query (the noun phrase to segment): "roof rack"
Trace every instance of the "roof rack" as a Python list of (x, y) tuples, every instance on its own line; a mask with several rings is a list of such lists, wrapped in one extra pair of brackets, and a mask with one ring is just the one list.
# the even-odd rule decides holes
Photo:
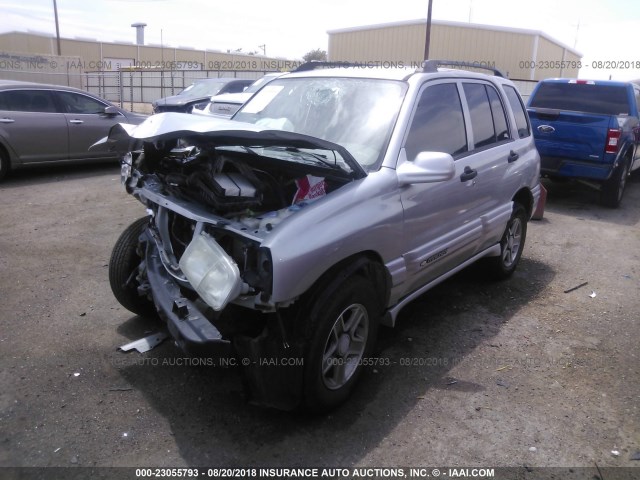
[(358, 64), (345, 61), (314, 61), (316, 60), (304, 63), (300, 65), (294, 70), (291, 72), (300, 72), (309, 71), (322, 68), (339, 68), (354, 67), (359, 66)]
[(437, 72), (438, 67), (443, 66), (466, 67), (487, 70), (491, 71), (496, 76), (504, 78), (508, 78), (503, 72), (496, 68), (492, 67), (480, 62), (470, 62), (446, 60), (425, 60), (422, 65), (424, 73), (433, 73)]

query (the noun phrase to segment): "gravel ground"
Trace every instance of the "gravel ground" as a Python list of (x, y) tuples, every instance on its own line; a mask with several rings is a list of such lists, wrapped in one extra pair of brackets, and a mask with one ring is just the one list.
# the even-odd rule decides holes
[[(611, 210), (596, 205), (597, 194), (583, 186), (551, 184), (544, 220), (530, 223), (524, 256), (518, 271), (508, 282), (487, 282), (480, 267), (472, 267), (418, 299), (403, 311), (396, 329), (381, 329), (377, 352), (381, 365), (369, 367), (352, 399), (335, 413), (315, 418), (253, 407), (245, 402), (237, 370), (187, 365), (182, 353), (168, 340), (146, 354), (118, 352), (117, 347), (159, 329), (157, 322), (136, 317), (118, 305), (109, 288), (107, 275), (110, 250), (127, 224), (145, 214), (142, 206), (120, 188), (118, 167), (97, 166), (19, 171), (0, 185), (0, 466), (241, 466), (454, 466), (603, 467), (640, 467), (634, 456), (640, 451), (640, 352), (638, 348), (640, 300), (640, 178), (631, 179), (621, 209)], [(564, 291), (587, 282), (569, 294)]]

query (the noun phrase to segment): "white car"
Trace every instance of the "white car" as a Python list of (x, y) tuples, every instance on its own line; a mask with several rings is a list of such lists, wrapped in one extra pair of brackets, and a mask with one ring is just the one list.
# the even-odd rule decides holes
[(234, 115), (240, 108), (244, 104), (261, 88), (273, 80), (283, 75), (281, 72), (269, 73), (254, 82), (243, 92), (222, 94), (211, 98), (211, 101), (202, 109), (194, 108), (191, 114), (220, 117), (228, 118)]

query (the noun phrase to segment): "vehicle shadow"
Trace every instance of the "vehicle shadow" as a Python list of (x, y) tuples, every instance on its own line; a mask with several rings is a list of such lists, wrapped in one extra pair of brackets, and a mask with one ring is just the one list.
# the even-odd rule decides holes
[(59, 182), (71, 179), (79, 179), (96, 177), (111, 173), (120, 176), (120, 166), (111, 160), (109, 161), (85, 164), (65, 165), (50, 165), (25, 168), (9, 172), (8, 176), (0, 183), (0, 190), (18, 188), (29, 186)]
[(640, 203), (640, 171), (637, 171), (629, 177), (620, 206), (614, 209), (600, 205), (600, 192), (586, 185), (573, 181), (560, 182), (543, 179), (543, 183), (548, 192), (546, 206), (547, 211), (581, 217), (613, 224), (634, 226), (640, 222), (640, 211), (632, 206)]
[[(118, 371), (129, 384), (144, 395), (151, 406), (168, 420), (175, 441), (185, 462), (191, 466), (321, 467), (354, 466), (384, 441), (386, 437), (416, 409), (424, 396), (440, 389), (455, 389), (467, 396), (491, 387), (469, 379), (450, 381), (452, 367), (471, 357), (478, 347), (487, 344), (520, 309), (538, 296), (556, 274), (547, 264), (523, 258), (518, 270), (509, 281), (488, 283), (481, 265), (472, 266), (419, 298), (402, 310), (395, 329), (381, 328), (374, 364), (367, 367), (353, 395), (346, 404), (329, 414), (312, 416), (299, 412), (283, 412), (255, 407), (245, 403), (238, 369), (187, 365), (183, 354), (168, 341), (146, 354), (150, 359), (143, 364), (128, 365)], [(136, 328), (132, 322), (122, 330), (129, 336), (134, 336)], [(423, 431), (424, 435), (436, 437), (438, 432)]]

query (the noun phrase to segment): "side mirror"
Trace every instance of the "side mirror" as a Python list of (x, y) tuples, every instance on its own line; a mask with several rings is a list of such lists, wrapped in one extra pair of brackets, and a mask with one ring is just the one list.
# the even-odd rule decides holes
[(443, 182), (452, 179), (455, 175), (455, 167), (453, 157), (447, 153), (439, 152), (420, 152), (413, 161), (404, 161), (396, 170), (398, 181), (400, 185)]
[(118, 109), (114, 106), (106, 106), (104, 110), (104, 114), (109, 116), (118, 115), (119, 113)]

